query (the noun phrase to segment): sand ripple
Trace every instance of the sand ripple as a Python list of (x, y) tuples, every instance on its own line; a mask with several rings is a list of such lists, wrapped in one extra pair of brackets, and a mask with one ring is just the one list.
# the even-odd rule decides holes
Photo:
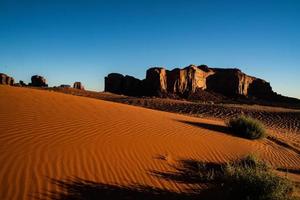
[[(0, 86), (0, 190), (0, 199), (29, 199), (42, 197), (43, 192), (58, 190), (57, 186), (51, 184), (51, 179), (61, 180), (72, 177), (78, 177), (83, 179), (97, 182), (127, 184), (134, 183), (149, 185), (176, 190), (182, 190), (181, 184), (172, 182), (154, 177), (149, 174), (150, 170), (166, 171), (171, 169), (170, 165), (181, 159), (194, 159), (206, 161), (223, 162), (251, 152), (256, 152), (260, 154), (269, 162), (273, 164), (291, 168), (300, 166), (300, 159), (297, 153), (268, 140), (254, 142), (232, 136), (222, 132), (223, 122), (201, 119), (126, 105), (53, 92), (30, 89)], [(295, 142), (299, 139), (295, 136)]]

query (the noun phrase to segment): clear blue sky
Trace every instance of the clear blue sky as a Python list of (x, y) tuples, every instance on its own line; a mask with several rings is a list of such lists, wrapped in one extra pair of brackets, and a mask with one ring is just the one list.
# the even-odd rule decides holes
[(300, 98), (300, 1), (296, 0), (268, 1), (256, 0), (222, 1), (194, 1), (184, 0), (180, 1), (148, 0), (130, 1), (122, 0), (118, 1), (60, 0), (0, 0), (0, 71), (11, 75), (17, 79), (29, 82), (31, 75), (38, 74), (46, 77), (50, 85), (71, 84), (75, 81), (81, 81), (89, 89), (98, 91), (103, 90), (105, 75), (111, 72), (117, 72), (133, 75), (139, 78), (144, 78), (146, 69), (152, 66), (163, 66), (169, 69), (190, 64), (205, 64), (215, 67), (238, 67), (247, 73), (270, 81), (274, 90), (282, 94)]

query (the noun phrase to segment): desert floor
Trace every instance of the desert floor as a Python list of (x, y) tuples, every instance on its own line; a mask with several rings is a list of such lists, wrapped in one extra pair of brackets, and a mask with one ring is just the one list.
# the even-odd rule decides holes
[[(295, 181), (300, 181), (300, 139), (298, 126), (299, 122), (297, 117), (289, 126), (284, 121), (276, 124), (270, 117), (268, 129), (271, 136), (263, 140), (251, 141), (233, 136), (227, 133), (224, 122), (220, 120), (188, 116), (95, 99), (71, 95), (50, 91), (4, 86), (0, 86), (0, 199), (45, 199), (50, 198), (67, 199), (67, 195), (63, 198), (59, 195), (69, 188), (75, 193), (85, 192), (87, 186), (96, 190), (112, 189), (107, 184), (122, 186), (137, 185), (142, 188), (148, 186), (175, 191), (185, 191), (193, 186), (193, 183), (161, 176), (162, 173), (176, 174), (176, 167), (183, 161), (190, 161), (225, 162), (252, 153), (256, 154), (276, 168), (289, 169), (288, 176)], [(285, 114), (293, 120), (293, 111), (279, 110), (272, 114), (280, 121), (285, 120)], [(268, 117), (263, 119), (268, 122)]]

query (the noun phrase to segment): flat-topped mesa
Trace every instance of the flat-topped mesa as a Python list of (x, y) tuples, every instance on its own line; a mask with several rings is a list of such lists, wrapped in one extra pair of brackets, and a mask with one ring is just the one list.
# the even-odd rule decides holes
[[(132, 77), (114, 73), (108, 75), (105, 79), (105, 91), (120, 94), (136, 96), (176, 96), (186, 98), (197, 93), (197, 92), (205, 90), (217, 93), (230, 97), (237, 97), (242, 96), (247, 97), (264, 98), (270, 95), (275, 95), (269, 83), (263, 80), (247, 75), (238, 69), (232, 69), (210, 68), (205, 65), (195, 66), (197, 65), (190, 65), (182, 69), (177, 68), (170, 70), (160, 67), (154, 67), (147, 70), (146, 75), (146, 79), (140, 80)], [(129, 85), (128, 79), (132, 80)]]
[(3, 73), (0, 73), (0, 84), (7, 85), (12, 85), (10, 86), (14, 85), (14, 78), (11, 77)]

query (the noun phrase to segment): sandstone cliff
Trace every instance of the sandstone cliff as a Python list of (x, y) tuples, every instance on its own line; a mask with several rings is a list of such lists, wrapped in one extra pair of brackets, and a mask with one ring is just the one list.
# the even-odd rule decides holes
[(209, 91), (229, 97), (241, 97), (264, 98), (275, 94), (272, 89), (269, 83), (261, 79), (250, 76), (237, 69), (232, 69), (210, 68), (205, 65), (195, 66), (197, 65), (191, 65), (181, 69), (177, 68), (172, 70), (167, 70), (161, 67), (156, 67), (148, 69), (146, 73), (146, 77), (143, 81), (130, 76), (125, 76), (115, 73), (109, 74), (105, 79), (105, 91), (120, 94), (136, 96), (176, 96), (184, 98), (188, 98), (190, 96), (198, 96), (194, 94), (200, 91)]
[(204, 90), (207, 88), (206, 81), (207, 77), (213, 73), (213, 71), (209, 69), (208, 71), (201, 69), (201, 68), (194, 65), (191, 65), (183, 69), (179, 69), (177, 68), (167, 72), (168, 88), (168, 92), (176, 94), (181, 96), (185, 96), (196, 92), (197, 89), (200, 89)]

